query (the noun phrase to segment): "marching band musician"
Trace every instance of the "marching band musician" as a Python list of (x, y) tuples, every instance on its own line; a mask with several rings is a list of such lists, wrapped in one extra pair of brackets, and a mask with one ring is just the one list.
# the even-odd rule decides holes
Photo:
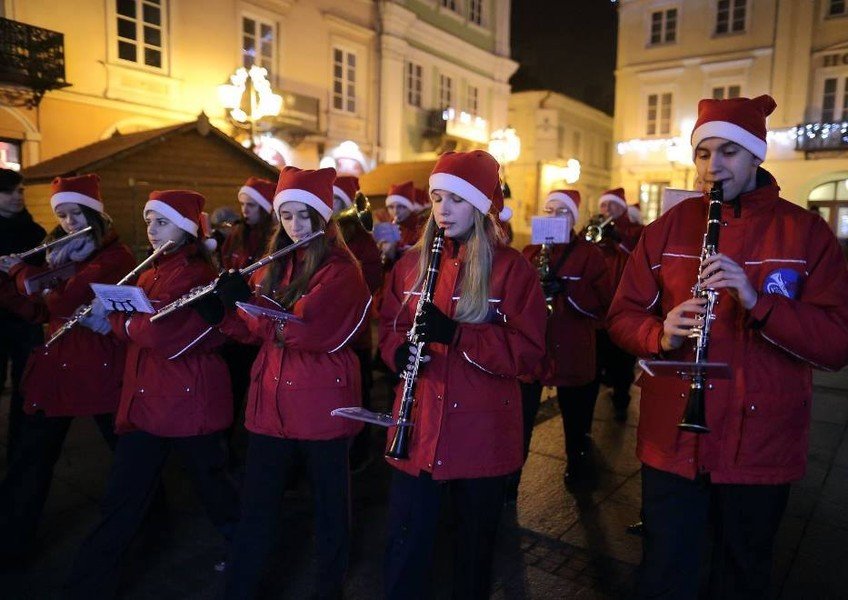
[[(262, 345), (253, 368), (246, 415), (249, 442), (243, 491), (241, 520), (233, 543), (227, 575), (226, 598), (253, 598), (260, 583), (264, 564), (277, 534), (280, 501), (297, 462), (304, 461), (312, 483), (316, 507), (317, 593), (320, 598), (342, 597), (350, 544), (350, 504), (348, 450), (351, 439), (361, 428), (360, 423), (330, 416), (331, 410), (361, 402), (359, 368), (350, 343), (370, 311), (370, 294), (357, 262), (340, 237), (332, 218), (335, 169), (303, 170), (287, 166), (281, 172), (273, 204), (281, 224), (269, 247), (274, 252), (321, 229), (326, 234), (252, 274), (249, 285), (235, 272), (222, 277), (218, 295), (222, 306), (208, 312), (208, 321), (239, 341)], [(251, 288), (255, 290), (254, 303), (291, 312), (296, 318), (288, 322), (250, 316), (241, 311), (224, 314), (224, 306), (231, 309), (237, 301), (251, 299)]]
[[(237, 490), (226, 474), (226, 454), (221, 434), (232, 422), (232, 402), (227, 368), (217, 351), (225, 339), (194, 311), (186, 310), (153, 324), (148, 313), (112, 313), (108, 316), (114, 336), (127, 343), (127, 357), (120, 403), (116, 419), (116, 430), (119, 435), (115, 458), (101, 504), (101, 520), (82, 544), (65, 587), (69, 598), (112, 598), (116, 594), (121, 559), (145, 517), (166, 460), (172, 450), (177, 452), (195, 485), (208, 516), (225, 539), (231, 538), (238, 515)], [(149, 242), (154, 249), (171, 240), (178, 245), (155, 261), (153, 267), (140, 275), (138, 285), (154, 305), (162, 306), (215, 277), (208, 247), (202, 238), (201, 212), (206, 199), (196, 192), (184, 190), (152, 191), (143, 211)]]
[[(454, 598), (488, 598), (496, 530), (503, 501), (505, 476), (519, 469), (523, 460), (519, 376), (531, 373), (544, 353), (545, 308), (535, 271), (520, 254), (502, 243), (494, 219), (503, 206), (496, 159), (484, 151), (442, 154), (429, 178), (433, 209), (419, 243), (399, 260), (386, 284), (380, 315), (380, 350), (386, 363), (401, 373), (415, 360), (415, 346), (407, 340), (430, 258), (430, 249), (438, 227), (445, 230), (445, 246), (432, 303), (424, 303), (415, 328), (420, 340), (428, 343), (416, 390), (408, 460), (389, 461), (394, 469), (390, 494), (388, 540), (385, 562), (385, 594), (389, 599), (425, 597), (430, 579), (437, 522), (443, 492), (450, 492), (457, 515)], [(396, 415), (402, 393), (400, 384), (395, 404)]]
[[(22, 558), (31, 550), (36, 530), (50, 487), (54, 468), (74, 417), (93, 417), (110, 450), (115, 446), (114, 417), (120, 394), (125, 349), (124, 344), (108, 335), (109, 327), (104, 318), (90, 317), (48, 348), (37, 349), (30, 355), (21, 385), (24, 401), (24, 412), (17, 449), (0, 489), (0, 542), (3, 554)], [(57, 179), (52, 182), (50, 204), (59, 222), (46, 239), (50, 241), (91, 226), (92, 232), (47, 250), (46, 266), (36, 267), (11, 257), (3, 257), (2, 263), (9, 266), (9, 275), (15, 279), (19, 292), (25, 294), (25, 280), (53, 269), (70, 266), (74, 273), (39, 296), (29, 296), (30, 315), (36, 323), (48, 322), (47, 334), (52, 334), (81, 307), (93, 301), (92, 282), (115, 283), (136, 264), (131, 252), (117, 237), (100, 195), (99, 177), (94, 174)]]
[[(522, 385), (525, 460), (527, 455), (543, 386), (556, 386), (558, 402), (563, 420), (567, 466), (564, 477), (565, 483), (573, 483), (589, 475), (591, 471), (590, 453), (591, 441), (589, 437), (598, 389), (595, 360), (595, 331), (604, 320), (612, 297), (605, 262), (599, 250), (574, 232), (573, 228), (578, 219), (581, 196), (578, 190), (566, 189), (550, 191), (546, 199), (544, 211), (548, 216), (568, 219), (571, 235), (568, 244), (554, 244), (549, 258), (550, 278), (541, 283), (546, 298), (552, 298), (553, 312), (547, 320), (547, 354), (536, 376)], [(541, 245), (529, 245), (522, 252), (533, 265), (540, 261)], [(508, 493), (517, 494), (518, 479)]]
[(729, 364), (732, 378), (709, 380), (704, 402), (709, 433), (692, 434), (677, 428), (690, 383), (676, 377), (641, 377), (641, 415), (636, 452), (642, 463), (642, 495), (645, 536), (637, 597), (697, 598), (702, 550), (710, 521), (714, 537), (710, 582), (710, 598), (767, 598), (774, 540), (788, 497), (791, 483), (804, 477), (810, 421), (813, 367), (836, 371), (848, 364), (848, 269), (835, 238), (825, 220), (782, 198), (775, 178), (760, 166), (766, 155), (766, 118), (777, 105), (770, 97), (701, 100), (691, 141), (697, 175), (707, 189), (717, 184), (723, 188), (718, 252), (701, 260), (708, 200), (700, 197), (685, 200), (648, 226), (635, 248), (609, 312), (610, 336), (629, 352), (642, 356), (691, 361), (692, 347), (686, 339), (705, 312), (706, 299), (692, 296), (700, 265), (703, 287), (719, 291), (709, 338), (709, 361)]
[[(624, 191), (621, 187), (606, 191), (600, 196), (599, 209), (603, 219), (613, 219), (604, 230), (603, 238), (598, 244), (606, 262), (613, 294), (617, 288), (628, 259), (641, 234), (642, 226), (630, 220)], [(612, 400), (616, 421), (625, 422), (630, 401), (630, 389), (634, 379), (635, 357), (620, 348), (611, 341), (606, 329), (600, 328), (597, 334), (597, 365), (599, 372), (605, 371), (605, 376), (602, 380), (607, 381), (612, 388)]]
[(416, 201), (415, 187), (411, 180), (398, 184), (392, 185), (386, 198), (386, 209), (393, 223), (397, 224), (400, 230), (400, 241), (394, 243), (380, 242), (380, 250), (386, 258), (389, 265), (393, 265), (407, 249), (413, 246), (420, 237), (424, 223), (419, 216), (419, 207), (425, 208)]
[[(350, 251), (359, 262), (365, 281), (372, 296), (377, 293), (383, 282), (383, 271), (380, 251), (373, 237), (358, 218), (337, 218), (340, 212), (355, 205), (355, 199), (359, 189), (359, 181), (357, 177), (347, 175), (337, 176), (333, 186), (334, 209), (338, 229)], [(359, 361), (361, 384), (362, 406), (370, 409), (371, 403), (373, 350), (371, 320), (370, 316), (363, 321), (360, 330), (352, 341), (351, 346)], [(366, 426), (355, 438), (350, 448), (350, 467), (352, 472), (358, 472), (368, 465), (371, 459), (370, 436), (370, 428)]]
[[(20, 382), (31, 349), (43, 341), (42, 327), (31, 322), (34, 306), (28, 299), (18, 293), (14, 280), (0, 267), (0, 390), (4, 389), (8, 374), (11, 374), (10, 405), (8, 419), (6, 461), (8, 467), (16, 447), (23, 413), (23, 397), (20, 391)], [(40, 245), (46, 234), (45, 230), (35, 222), (25, 206), (23, 180), (19, 172), (9, 169), (0, 169), (0, 257), (25, 251)]]

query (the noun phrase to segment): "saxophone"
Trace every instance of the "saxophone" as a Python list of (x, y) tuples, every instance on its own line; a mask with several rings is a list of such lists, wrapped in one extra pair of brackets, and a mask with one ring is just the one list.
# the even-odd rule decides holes
[(406, 338), (416, 347), (416, 357), (411, 368), (404, 371), (402, 375), (404, 382), (403, 391), (398, 413), (395, 434), (391, 444), (384, 456), (397, 460), (407, 459), (409, 455), (409, 444), (413, 422), (412, 415), (416, 382), (420, 366), (425, 343), (418, 340), (416, 333), (416, 323), (422, 311), (425, 302), (432, 302), (433, 295), (439, 271), (444, 242), (444, 229), (440, 228), (436, 231), (431, 248), (431, 254), (412, 325)]
[[(718, 291), (704, 286), (702, 274), (704, 263), (708, 258), (718, 253), (718, 246), (721, 223), (721, 208), (723, 200), (722, 182), (715, 182), (709, 193), (709, 204), (706, 229), (701, 252), (698, 277), (692, 291), (695, 298), (702, 298), (706, 300), (705, 313), (699, 317), (699, 323), (691, 329), (689, 337), (694, 339), (695, 365), (704, 365), (707, 361), (709, 339), (711, 324), (715, 319), (715, 309), (718, 298)], [(687, 404), (678, 427), (683, 430), (693, 433), (708, 433), (710, 430), (706, 423), (704, 398), (706, 389), (710, 387), (702, 370), (695, 368), (692, 374)]]
[[(537, 270), (539, 278), (542, 283), (549, 280), (552, 277), (550, 260), (551, 256), (551, 248), (549, 243), (542, 243), (538, 257), (537, 266)], [(549, 316), (553, 314), (554, 310), (554, 299), (552, 296), (546, 295), (545, 299), (547, 315)]]

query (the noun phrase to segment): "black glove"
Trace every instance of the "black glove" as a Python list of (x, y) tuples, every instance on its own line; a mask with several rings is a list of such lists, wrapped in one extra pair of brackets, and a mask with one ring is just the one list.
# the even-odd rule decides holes
[(448, 344), (452, 344), (459, 323), (451, 319), (443, 313), (431, 302), (425, 302), (421, 312), (416, 321), (416, 330), (417, 340), (428, 343), (433, 342)]
[(229, 271), (221, 274), (214, 288), (214, 293), (220, 300), (223, 305), (228, 308), (234, 308), (236, 302), (248, 300), (252, 294), (250, 288), (241, 275), (235, 271)]
[(206, 322), (213, 326), (217, 325), (223, 320), (225, 312), (224, 304), (221, 301), (215, 294), (207, 294), (190, 305)]
[(566, 290), (566, 282), (561, 279), (555, 279), (553, 278), (542, 281), (542, 289), (545, 297), (552, 297), (562, 293)]
[(407, 342), (403, 342), (396, 350), (394, 356), (396, 371), (399, 376), (405, 371), (409, 363), (409, 360), (412, 355), (412, 345)]

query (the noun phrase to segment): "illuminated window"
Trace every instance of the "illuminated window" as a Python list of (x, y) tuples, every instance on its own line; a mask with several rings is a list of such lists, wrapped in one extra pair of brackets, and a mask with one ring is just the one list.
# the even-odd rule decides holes
[(268, 73), (268, 79), (271, 80), (274, 69), (274, 33), (275, 29), (274, 24), (251, 17), (242, 17), (242, 64), (246, 69), (255, 64), (266, 69)]
[(339, 48), (333, 48), (333, 109), (350, 113), (356, 113), (356, 74), (357, 58), (355, 53)]
[(660, 216), (663, 190), (669, 186), (669, 182), (643, 182), (640, 186), (640, 208), (646, 223), (650, 223)]
[(720, 34), (735, 33), (744, 32), (746, 27), (747, 0), (718, 0), (717, 5), (716, 26), (715, 33)]
[(116, 0), (117, 38), (117, 55), (120, 60), (127, 61), (157, 69), (162, 69), (164, 64), (165, 40), (165, 0)]
[(647, 124), (646, 131), (647, 135), (665, 135), (670, 133), (671, 125), (672, 101), (672, 93), (663, 93), (661, 94), (649, 94), (647, 104)]
[(18, 171), (21, 169), (21, 145), (20, 141), (0, 138), (0, 168)]
[(677, 20), (677, 9), (669, 9), (662, 11), (656, 11), (651, 14), (650, 45), (666, 43), (671, 43), (676, 41)]

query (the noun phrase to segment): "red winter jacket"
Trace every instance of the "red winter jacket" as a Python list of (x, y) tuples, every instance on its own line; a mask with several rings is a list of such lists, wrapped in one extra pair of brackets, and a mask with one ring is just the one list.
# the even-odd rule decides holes
[(234, 226), (234, 228), (240, 228), (243, 244), (238, 248), (234, 247), (234, 239), (237, 232), (233, 231), (225, 240), (221, 249), (221, 265), (224, 270), (244, 268), (256, 261), (264, 255), (268, 240), (261, 233), (260, 227), (249, 227), (241, 223)]
[[(572, 233), (572, 240), (568, 245), (558, 244), (553, 246), (550, 260), (551, 270), (561, 264), (554, 276), (566, 284), (565, 290), (554, 297), (554, 312), (547, 320), (547, 353), (534, 378), (549, 386), (579, 386), (589, 383), (595, 378), (596, 364), (595, 347), (597, 326), (604, 322), (612, 294), (603, 256), (597, 247)], [(524, 249), (523, 254), (533, 265), (537, 264), (541, 246), (531, 245)], [(562, 263), (562, 258), (564, 251), (569, 253)]]
[[(30, 415), (42, 410), (48, 416), (87, 416), (116, 412), (121, 387), (125, 350), (124, 345), (112, 336), (99, 334), (81, 325), (77, 325), (48, 348), (36, 348), (31, 354), (23, 376), (21, 387), (25, 400), (24, 409)], [(101, 248), (85, 260), (78, 263), (76, 273), (42, 297), (30, 297), (34, 309), (30, 315), (37, 321), (48, 321), (47, 339), (69, 319), (80, 306), (91, 303), (94, 297), (90, 283), (115, 283), (135, 267), (135, 261), (129, 249), (119, 241), (113, 232), (104, 237)], [(34, 267), (19, 262), (11, 271), (22, 294), (25, 279), (47, 271), (47, 267)]]
[[(344, 240), (351, 252), (359, 263), (365, 281), (371, 294), (376, 294), (381, 286), (383, 279), (383, 270), (381, 253), (372, 235), (363, 228), (355, 227), (349, 239)], [(370, 351), (372, 347), (371, 334), (371, 320), (370, 315), (363, 322), (359, 330), (352, 341), (352, 347), (357, 350), (365, 350)]]
[[(684, 409), (689, 385), (680, 379), (643, 376), (637, 454), (647, 465), (690, 478), (701, 472), (709, 472), (715, 483), (778, 484), (801, 479), (805, 472), (812, 392), (811, 367), (838, 370), (848, 362), (848, 275), (844, 258), (830, 229), (821, 218), (779, 197), (774, 181), (740, 197), (741, 211), (738, 217), (731, 206), (723, 207), (718, 249), (742, 266), (760, 297), (751, 311), (746, 311), (725, 291), (721, 289), (709, 343), (709, 360), (731, 365), (732, 380), (712, 380), (706, 395), (706, 421), (712, 432), (700, 435), (683, 432), (676, 427)], [(637, 356), (648, 357), (659, 355), (665, 314), (692, 295), (706, 222), (706, 200), (698, 198), (686, 200), (647, 227), (630, 260), (609, 313), (610, 335), (617, 344)], [(668, 360), (692, 360), (692, 344), (687, 342), (681, 350), (668, 353)]]
[(605, 238), (598, 245), (606, 263), (612, 291), (614, 293), (618, 286), (630, 255), (637, 243), (644, 227), (631, 221), (626, 213), (611, 222), (616, 236), (615, 238), (609, 237)]
[[(518, 251), (504, 245), (495, 248), (490, 284), (490, 317), (486, 323), (459, 323), (454, 344), (429, 343), (425, 353), (432, 358), (420, 371), (416, 389), (409, 460), (390, 461), (391, 465), (413, 476), (427, 470), (437, 480), (500, 476), (519, 470), (523, 462), (522, 413), (518, 377), (532, 374), (543, 355), (546, 318), (544, 301), (536, 272)], [(410, 250), (397, 263), (386, 283), (380, 314), (380, 350), (384, 361), (395, 370), (394, 356), (396, 349), (405, 342), (421, 292), (410, 288), (417, 274), (418, 250)], [(447, 238), (434, 296), (434, 304), (448, 316), (453, 316), (461, 289), (460, 276), (465, 257), (466, 247)], [(397, 387), (393, 414), (397, 416), (403, 389), (403, 381)], [(395, 433), (393, 427), (388, 435), (390, 441)]]
[[(231, 390), (227, 366), (215, 350), (224, 343), (224, 336), (209, 326), (191, 307), (182, 309), (163, 319), (151, 323), (149, 314), (137, 313), (129, 317), (118, 312), (110, 315), (113, 331), (117, 337), (128, 342), (124, 384), (116, 422), (117, 433), (139, 430), (163, 437), (185, 437), (212, 433), (227, 428), (232, 420)], [(194, 246), (186, 246), (157, 260), (153, 267), (142, 274), (137, 285), (144, 290), (155, 308), (160, 308), (196, 287), (207, 283), (215, 277), (214, 269), (197, 255)]]
[[(334, 248), (310, 280), (308, 290), (294, 305), (291, 312), (303, 322), (288, 322), (284, 329), (284, 344), (277, 344), (273, 321), (265, 318), (253, 318), (241, 311), (228, 314), (219, 328), (242, 343), (262, 344), (252, 368), (245, 419), (246, 428), (255, 433), (282, 438), (312, 440), (327, 440), (355, 435), (363, 427), (360, 422), (329, 415), (334, 408), (361, 405), (360, 375), (357, 359), (348, 345), (367, 316), (371, 298), (358, 266), (347, 248)], [(292, 280), (292, 261), (286, 261), (278, 289), (282, 289)], [(267, 266), (252, 275), (250, 282), (257, 289), (266, 273)], [(280, 306), (264, 297), (258, 297), (254, 303), (279, 310)], [(303, 250), (295, 252), (296, 260), (303, 256)]]

